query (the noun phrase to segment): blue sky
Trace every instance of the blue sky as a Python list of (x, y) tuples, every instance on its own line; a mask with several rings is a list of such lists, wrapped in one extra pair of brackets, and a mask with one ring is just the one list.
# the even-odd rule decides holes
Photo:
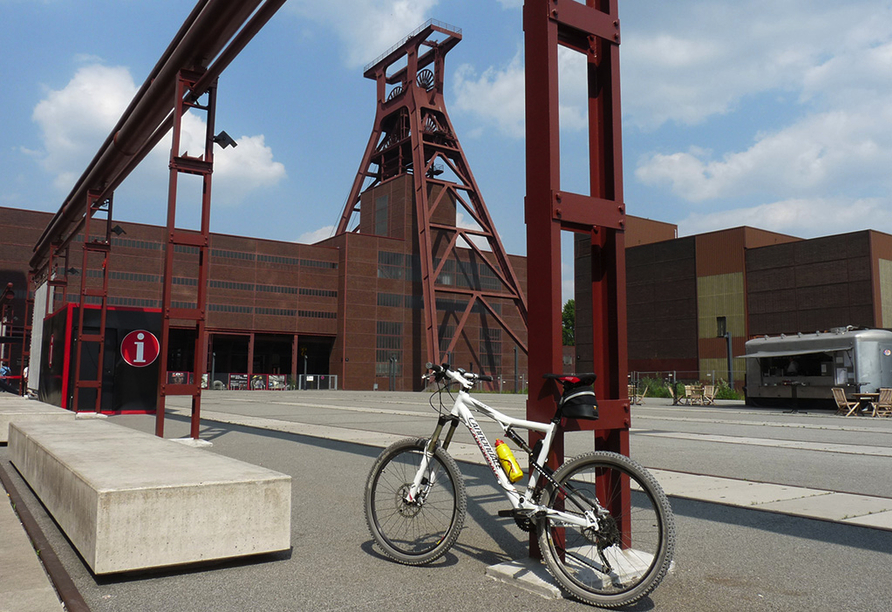
[[(892, 234), (892, 2), (875, 0), (620, 0), (625, 201), (630, 214), (677, 223), (680, 235), (745, 225), (807, 237), (871, 228)], [(447, 57), (446, 105), (487, 205), (509, 253), (524, 253), (523, 41), (520, 0), (326, 0), (290, 0), (223, 75), (218, 88), (218, 126), (237, 139), (240, 147), (216, 153), (212, 231), (291, 241), (326, 237), (339, 217), (372, 127), (375, 107), (375, 83), (362, 77), (362, 67), (431, 17), (463, 29), (463, 40)], [(188, 0), (0, 0), (0, 205), (55, 212), (193, 6)], [(562, 188), (574, 191), (587, 189), (581, 61), (567, 52), (562, 61)], [(165, 216), (168, 145), (162, 144), (115, 193), (115, 213), (118, 220), (162, 224)]]

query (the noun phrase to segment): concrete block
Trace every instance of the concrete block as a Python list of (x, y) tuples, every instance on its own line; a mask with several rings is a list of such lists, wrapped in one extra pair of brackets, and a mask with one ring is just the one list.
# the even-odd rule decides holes
[(15, 422), (74, 420), (75, 416), (73, 412), (62, 408), (16, 396), (5, 396), (8, 394), (0, 394), (0, 443), (7, 443), (9, 424)]
[(290, 546), (291, 476), (99, 420), (74, 420), (54, 423), (13, 423), (10, 427), (10, 459), (96, 574), (107, 574), (288, 550)]

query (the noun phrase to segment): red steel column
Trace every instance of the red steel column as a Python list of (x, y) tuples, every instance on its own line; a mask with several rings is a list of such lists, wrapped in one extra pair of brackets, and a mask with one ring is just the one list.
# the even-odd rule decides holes
[[(206, 326), (207, 292), (209, 269), (209, 226), (215, 119), (216, 81), (207, 90), (207, 104), (202, 104), (187, 95), (202, 77), (201, 73), (181, 70), (177, 78), (170, 164), (165, 265), (162, 294), (162, 323), (159, 362), (159, 379), (155, 434), (163, 438), (166, 395), (191, 395), (192, 403), (190, 435), (195, 439), (199, 437), (201, 381), (206, 362), (207, 339)], [(184, 322), (195, 330), (195, 347), (193, 359), (192, 377), (181, 384), (168, 383), (167, 375), (169, 336), (172, 321)], [(176, 222), (178, 177), (181, 172), (202, 177), (200, 230), (178, 229)], [(173, 305), (174, 258), (178, 251), (193, 251), (197, 251), (197, 282), (194, 307)], [(180, 153), (182, 115), (189, 109), (206, 111), (206, 130), (203, 156), (195, 157)]]
[[(621, 134), (617, 0), (586, 0), (585, 4), (571, 0), (526, 0), (524, 5), (526, 116), (526, 192), (527, 254), (529, 309), (529, 394), (526, 414), (532, 420), (548, 420), (555, 413), (558, 390), (553, 382), (542, 380), (542, 374), (562, 371), (561, 312), (561, 230), (589, 234), (592, 241), (592, 278), (594, 369), (598, 376), (595, 388), (600, 404), (600, 419), (595, 422), (568, 422), (567, 430), (594, 430), (596, 448), (628, 454), (629, 403), (627, 395), (626, 317), (621, 154)], [(561, 189), (560, 162), (558, 78), (558, 50), (561, 45), (586, 55), (588, 63), (590, 195), (576, 194)], [(554, 468), (563, 461), (563, 440), (557, 440), (549, 463)], [(628, 484), (598, 482), (600, 487), (625, 486), (620, 504), (629, 507)], [(530, 552), (538, 552), (533, 540)]]

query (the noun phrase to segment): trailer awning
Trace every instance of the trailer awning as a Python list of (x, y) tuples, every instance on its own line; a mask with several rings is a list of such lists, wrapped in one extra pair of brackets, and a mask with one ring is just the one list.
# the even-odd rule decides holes
[(851, 350), (855, 346), (851, 343), (832, 347), (792, 350), (794, 349), (785, 349), (773, 351), (760, 351), (743, 355), (740, 357), (747, 358), (766, 358), (790, 356), (821, 353), (829, 353), (846, 350)]

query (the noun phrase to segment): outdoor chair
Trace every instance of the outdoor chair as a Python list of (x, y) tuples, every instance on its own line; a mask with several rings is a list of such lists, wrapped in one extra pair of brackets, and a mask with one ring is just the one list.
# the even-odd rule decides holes
[(702, 399), (703, 397), (703, 403), (707, 405), (714, 405), (715, 397), (715, 385), (708, 384), (710, 385), (704, 385)]
[(892, 388), (879, 388), (879, 396), (876, 402), (872, 403), (873, 413), (872, 411), (873, 416), (878, 416), (887, 417), (892, 416)]
[(639, 393), (636, 386), (630, 386), (630, 399), (634, 405), (640, 405), (643, 399), (646, 395), (648, 387), (646, 385), (643, 391)]
[(844, 390), (838, 387), (833, 387), (832, 391), (834, 399), (838, 408), (836, 415), (841, 415), (848, 416), (855, 412), (859, 406), (859, 402), (851, 402), (846, 398)]
[(672, 383), (667, 386), (672, 400), (672, 404), (675, 405), (679, 404), (681, 400), (678, 396), (676, 388), (674, 383)]

